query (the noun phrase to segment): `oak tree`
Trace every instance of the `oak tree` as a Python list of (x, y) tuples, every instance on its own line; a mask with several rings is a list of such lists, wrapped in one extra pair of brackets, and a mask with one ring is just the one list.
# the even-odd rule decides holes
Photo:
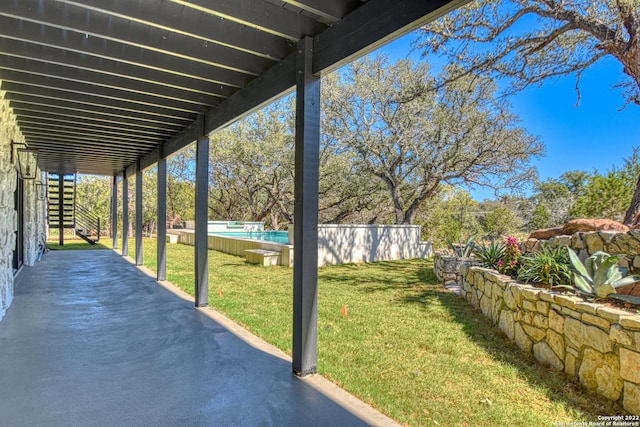
[(341, 150), (353, 154), (356, 166), (364, 176), (370, 176), (384, 185), (393, 208), (396, 224), (413, 224), (417, 213), (424, 202), (435, 197), (443, 184), (475, 186), (479, 185), (497, 188), (516, 188), (530, 182), (536, 172), (528, 165), (531, 158), (542, 153), (543, 147), (539, 141), (518, 125), (518, 118), (510, 112), (510, 105), (505, 99), (495, 97), (496, 87), (492, 79), (471, 75), (457, 80), (437, 90), (433, 90), (433, 77), (426, 62), (414, 63), (410, 60), (403, 60), (391, 65), (384, 55), (357, 61), (342, 71), (326, 77), (323, 83), (323, 109), (327, 117), (324, 130), (341, 143)]

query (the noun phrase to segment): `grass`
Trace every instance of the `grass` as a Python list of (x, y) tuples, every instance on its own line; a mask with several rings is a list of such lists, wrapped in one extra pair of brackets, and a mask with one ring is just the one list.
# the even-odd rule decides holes
[[(416, 426), (442, 425), (477, 426), (507, 425), (536, 426), (595, 421), (598, 415), (623, 413), (621, 408), (582, 390), (580, 386), (563, 375), (541, 365), (520, 350), (461, 298), (444, 290), (433, 273), (432, 260), (406, 260), (390, 262), (324, 267), (319, 270), (319, 366), (320, 373), (402, 424)], [(212, 307), (286, 352), (291, 353), (292, 293), (292, 269), (284, 267), (264, 267), (246, 264), (244, 258), (209, 251), (209, 302)], [(182, 245), (168, 245), (168, 280), (193, 295), (193, 247)], [(155, 270), (155, 240), (144, 240), (144, 265)]]
[(65, 235), (64, 245), (60, 246), (57, 237), (53, 240), (47, 241), (46, 245), (49, 250), (78, 250), (101, 249), (108, 249), (112, 244), (105, 245), (103, 239), (98, 243), (96, 245), (92, 245), (85, 241), (78, 238), (76, 239), (72, 239), (71, 236), (67, 237)]

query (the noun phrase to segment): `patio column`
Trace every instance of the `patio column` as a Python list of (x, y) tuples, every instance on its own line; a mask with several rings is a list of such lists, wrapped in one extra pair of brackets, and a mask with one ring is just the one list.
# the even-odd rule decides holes
[(113, 249), (118, 249), (117, 224), (117, 176), (114, 175), (112, 178), (111, 187), (111, 221), (112, 241)]
[(320, 79), (312, 74), (313, 38), (306, 37), (298, 43), (296, 66), (297, 77), (296, 84), (295, 174), (294, 235), (294, 271), (293, 340), (292, 344), (293, 356), (293, 371), (296, 376), (303, 376), (315, 373), (317, 369), (317, 292), (318, 270), (318, 226), (319, 169)]
[(64, 245), (64, 220), (63, 222), (64, 216), (63, 214), (64, 210), (64, 176), (61, 172), (58, 176), (58, 214), (59, 222), (58, 226), (59, 236), (59, 245), (62, 246)]
[(157, 210), (158, 214), (157, 223), (157, 280), (162, 281), (166, 280), (166, 227), (167, 217), (166, 213), (167, 189), (167, 168), (166, 159), (163, 154), (158, 162), (157, 173)]
[(122, 227), (123, 231), (123, 235), (122, 256), (128, 256), (128, 240), (129, 218), (129, 213), (128, 180), (127, 176), (126, 171), (123, 173), (122, 188), (123, 217), (123, 222)]
[(195, 203), (195, 228), (194, 232), (195, 244), (195, 307), (202, 307), (208, 305), (208, 172), (209, 150), (209, 140), (208, 136), (201, 135), (196, 142), (196, 165), (195, 190), (196, 194)]
[(143, 192), (142, 194), (143, 186), (143, 177), (140, 162), (138, 159), (136, 166), (136, 175), (135, 182), (136, 190), (135, 225), (135, 229), (136, 261), (136, 265), (140, 266), (143, 265), (143, 244), (142, 240), (143, 216)]

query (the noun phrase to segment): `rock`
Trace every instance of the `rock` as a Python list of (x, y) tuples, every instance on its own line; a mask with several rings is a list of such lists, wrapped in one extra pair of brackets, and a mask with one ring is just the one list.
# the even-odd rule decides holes
[(565, 360), (565, 373), (572, 377), (576, 377), (577, 376), (576, 369), (576, 363), (577, 361), (576, 356), (568, 352), (567, 352)]
[(546, 341), (549, 346), (557, 357), (558, 357), (560, 361), (564, 360), (565, 356), (565, 346), (563, 336), (551, 330), (547, 330), (547, 336)]
[(545, 338), (547, 334), (545, 330), (532, 326), (526, 324), (522, 324), (522, 327), (526, 334), (535, 342), (539, 342)]
[(569, 345), (577, 349), (581, 349), (584, 345), (595, 349), (602, 353), (608, 353), (612, 351), (612, 345), (609, 339), (609, 335), (596, 327), (588, 326), (577, 320), (570, 318), (565, 319), (564, 332), (564, 336)]
[(570, 221), (562, 227), (563, 233), (561, 234), (571, 235), (578, 232), (605, 231), (629, 232), (629, 227), (619, 222), (607, 219), (576, 219)]
[(571, 240), (572, 240), (571, 236), (565, 235), (561, 235), (559, 236), (555, 236), (550, 238), (548, 242), (549, 246), (554, 247), (568, 246), (571, 244)]
[(563, 333), (564, 329), (565, 318), (555, 310), (550, 310), (549, 313), (549, 327), (553, 330), (559, 333)]
[(632, 383), (626, 382), (624, 384), (624, 394), (623, 405), (624, 409), (630, 412), (631, 414), (640, 415), (640, 386)]
[(502, 310), (500, 314), (499, 325), (500, 329), (505, 333), (510, 340), (514, 340), (515, 336), (514, 325), (514, 321), (512, 313), (507, 310)]
[(518, 347), (527, 353), (531, 353), (533, 344), (532, 342), (525, 333), (522, 327), (519, 323), (514, 323), (514, 335), (515, 341)]
[(631, 336), (619, 325), (613, 325), (610, 330), (609, 336), (612, 343), (614, 344), (618, 344), (627, 346), (631, 346), (633, 343)]
[(552, 237), (559, 236), (567, 233), (563, 233), (563, 227), (556, 227), (552, 228), (542, 229), (534, 231), (529, 235), (529, 239), (547, 240)]
[(640, 384), (640, 371), (638, 368), (640, 365), (640, 353), (635, 352), (628, 350), (624, 348), (620, 348), (620, 370), (622, 378), (628, 381)]
[(640, 283), (636, 283), (634, 284), (628, 285), (620, 287), (616, 289), (616, 292), (620, 294), (624, 294), (629, 295), (636, 296), (640, 297)]
[(583, 360), (578, 373), (580, 382), (590, 389), (594, 391), (608, 399), (615, 401), (620, 398), (623, 388), (623, 382), (618, 373), (620, 369), (618, 359), (612, 354), (605, 355), (591, 349), (586, 349)]
[(544, 342), (539, 342), (533, 345), (533, 349), (534, 357), (539, 361), (550, 366), (556, 370), (560, 371), (564, 369), (564, 364), (558, 357), (547, 343), (543, 341)]
[(604, 243), (600, 237), (598, 233), (587, 233), (583, 235), (583, 239), (587, 250), (589, 254), (593, 254), (599, 251), (604, 250)]

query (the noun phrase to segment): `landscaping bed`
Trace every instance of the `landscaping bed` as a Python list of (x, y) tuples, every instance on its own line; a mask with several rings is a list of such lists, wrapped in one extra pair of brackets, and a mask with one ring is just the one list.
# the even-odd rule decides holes
[(512, 278), (486, 268), (461, 266), (459, 280), (464, 298), (477, 308), (523, 350), (534, 355), (537, 360), (579, 380), (586, 388), (612, 401), (618, 401), (630, 413), (640, 415), (640, 315), (601, 304), (586, 302), (582, 298), (558, 293), (516, 282)]

